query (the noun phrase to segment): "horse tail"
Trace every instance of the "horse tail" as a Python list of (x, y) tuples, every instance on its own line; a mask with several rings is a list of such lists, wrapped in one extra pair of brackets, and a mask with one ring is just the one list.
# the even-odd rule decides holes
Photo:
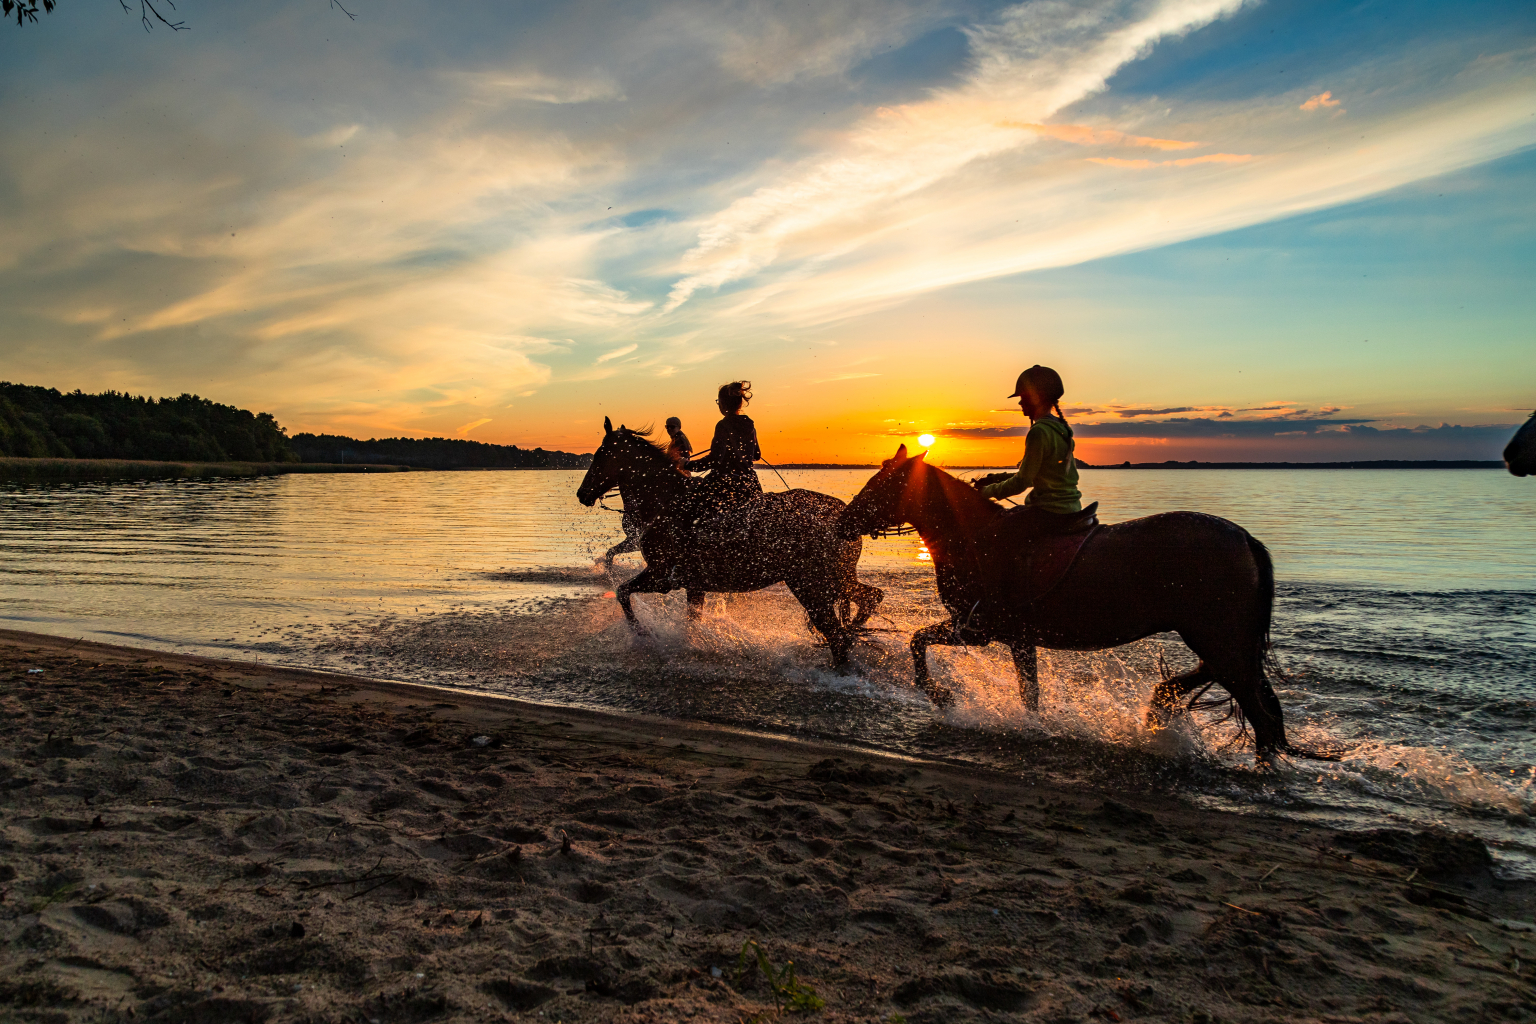
[(1261, 671), (1283, 682), (1289, 683), (1289, 677), (1280, 666), (1275, 656), (1271, 636), (1275, 588), (1273, 560), (1268, 548), (1260, 541), (1245, 530), (1245, 537), (1258, 572), (1258, 582), (1256, 598), (1258, 605), (1256, 610), (1260, 666)]

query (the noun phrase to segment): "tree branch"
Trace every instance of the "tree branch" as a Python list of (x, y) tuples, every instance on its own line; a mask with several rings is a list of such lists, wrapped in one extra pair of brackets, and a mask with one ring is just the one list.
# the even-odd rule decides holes
[[(140, 6), (141, 22), (146, 32), (150, 31), (153, 27), (150, 19), (150, 15), (174, 31), (187, 30), (188, 26), (182, 21), (172, 22), (166, 19), (155, 6), (153, 0), (140, 0)], [(132, 13), (127, 0), (118, 0), (125, 13)], [(173, 0), (161, 0), (174, 10), (175, 6)]]

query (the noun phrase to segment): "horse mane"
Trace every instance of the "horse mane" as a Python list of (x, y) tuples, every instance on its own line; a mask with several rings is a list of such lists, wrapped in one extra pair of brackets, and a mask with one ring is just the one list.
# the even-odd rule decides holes
[(967, 505), (979, 511), (984, 509), (994, 515), (1000, 515), (1003, 510), (995, 503), (981, 495), (974, 487), (940, 467), (932, 465), (922, 459), (923, 467), (936, 474), (943, 494), (953, 507), (962, 508)]
[(622, 426), (615, 432), (635, 439), (664, 457), (675, 465), (679, 461), (666, 445), (651, 439), (654, 429), (653, 425), (649, 424), (639, 428), (630, 428)]

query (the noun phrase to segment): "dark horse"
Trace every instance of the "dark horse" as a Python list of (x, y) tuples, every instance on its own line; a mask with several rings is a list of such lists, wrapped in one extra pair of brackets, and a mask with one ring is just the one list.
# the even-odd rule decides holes
[(1147, 712), (1148, 724), (1164, 724), (1185, 695), (1216, 682), (1226, 689), (1253, 727), (1260, 758), (1288, 749), (1281, 706), (1266, 676), (1274, 575), (1268, 549), (1239, 526), (1214, 516), (1175, 511), (1096, 529), (1062, 580), (1035, 604), (1025, 592), (1025, 545), (1020, 542), (1018, 522), (966, 483), (926, 463), (922, 453), (909, 459), (903, 445), (850, 503), (839, 521), (839, 535), (850, 537), (909, 523), (917, 528), (936, 566), (938, 590), (952, 618), (919, 631), (911, 641), (917, 684), (941, 705), (950, 693), (929, 683), (925, 649), (932, 644), (986, 644), (995, 639), (1010, 646), (1026, 707), (1038, 711), (1037, 649), (1096, 650), (1121, 645), (1161, 632), (1176, 631), (1201, 660), (1195, 670), (1164, 680), (1154, 691)]
[(1503, 457), (1506, 467), (1511, 474), (1522, 477), (1536, 474), (1536, 413), (1534, 413), (1516, 433), (1504, 450)]
[(616, 486), (626, 509), (644, 525), (640, 548), (648, 567), (616, 588), (616, 596), (632, 629), (642, 631), (631, 605), (633, 593), (664, 593), (684, 587), (688, 592), (689, 615), (698, 616), (707, 592), (748, 592), (784, 582), (806, 610), (813, 625), (827, 638), (835, 666), (844, 666), (858, 628), (872, 615), (883, 598), (882, 590), (858, 582), (856, 570), (862, 547), (862, 538), (839, 539), (835, 526), (845, 503), (831, 496), (803, 489), (759, 494), (712, 532), (725, 538), (700, 543), (691, 526), (685, 479), (667, 453), (640, 433), (621, 426), (617, 431), (605, 417), (605, 437), (576, 495), (588, 507)]

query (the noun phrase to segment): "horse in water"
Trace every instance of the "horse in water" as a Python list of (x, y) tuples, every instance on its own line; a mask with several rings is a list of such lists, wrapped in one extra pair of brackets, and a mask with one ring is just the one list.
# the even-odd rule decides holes
[(576, 495), (589, 508), (616, 486), (625, 509), (645, 525), (639, 546), (647, 568), (616, 588), (615, 595), (634, 631), (643, 632), (632, 607), (631, 595), (687, 589), (690, 616), (699, 616), (707, 592), (748, 592), (784, 582), (806, 610), (814, 627), (829, 641), (834, 666), (843, 667), (859, 628), (874, 612), (884, 596), (882, 590), (858, 582), (856, 571), (863, 540), (857, 536), (840, 540), (835, 527), (845, 503), (831, 496), (803, 489), (759, 494), (740, 509), (732, 511), (707, 540), (698, 540), (691, 525), (686, 480), (668, 454), (640, 432), (622, 426), (616, 431), (605, 417), (605, 436)]
[(1511, 474), (1522, 477), (1536, 475), (1536, 412), (1522, 425), (1503, 451), (1503, 459), (1507, 469)]
[(1009, 515), (966, 483), (926, 463), (922, 453), (909, 459), (904, 444), (848, 505), (839, 522), (838, 535), (852, 537), (909, 523), (916, 527), (935, 564), (939, 593), (952, 618), (920, 630), (911, 641), (917, 685), (941, 706), (952, 699), (947, 689), (930, 684), (925, 654), (929, 645), (1006, 643), (1011, 650), (1025, 706), (1038, 712), (1037, 649), (1096, 650), (1125, 644), (1161, 632), (1176, 631), (1201, 660), (1194, 670), (1164, 680), (1154, 691), (1147, 710), (1148, 725), (1165, 724), (1185, 695), (1217, 683), (1226, 689), (1253, 727), (1260, 759), (1289, 750), (1280, 703), (1266, 675), (1273, 588), (1272, 562), (1265, 546), (1231, 521), (1191, 512), (1173, 512), (1096, 528), (1063, 576), (1046, 593), (1028, 593), (1028, 544)]

